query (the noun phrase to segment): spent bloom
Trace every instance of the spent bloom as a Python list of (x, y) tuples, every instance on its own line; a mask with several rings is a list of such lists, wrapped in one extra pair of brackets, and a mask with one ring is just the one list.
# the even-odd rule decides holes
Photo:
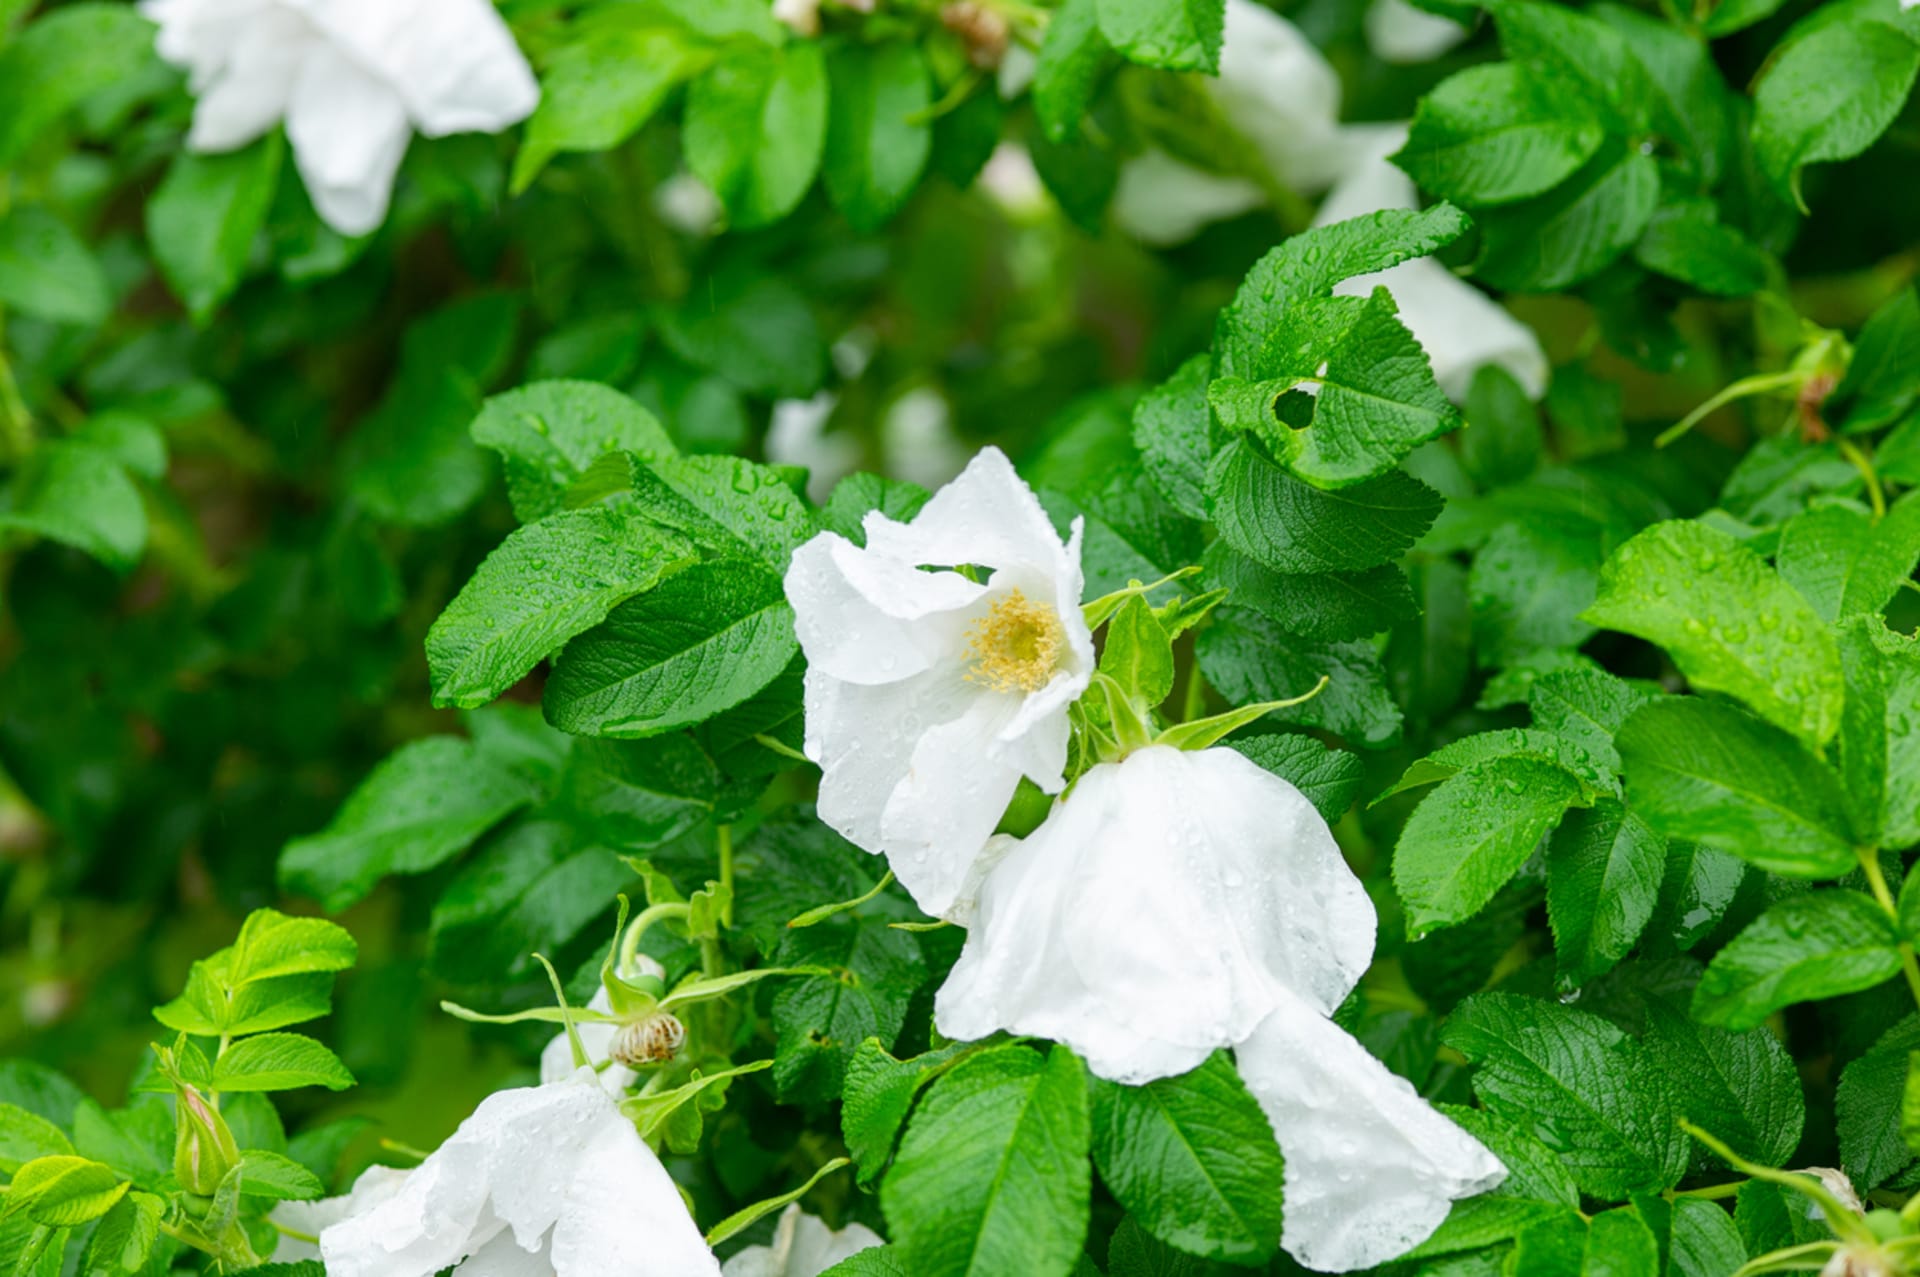
[(159, 25), (156, 48), (163, 59), (186, 70), (197, 101), (188, 146), (196, 152), (222, 152), (245, 146), (284, 120), (300, 173), (321, 218), (344, 235), (368, 234), (384, 220), (397, 170), (415, 130), (428, 137), (502, 129), (530, 115), (539, 98), (538, 85), (508, 29), (488, 0), (144, 0), (140, 10)]
[(905, 524), (874, 511), (864, 521), (865, 546), (824, 531), (795, 552), (785, 582), (808, 665), (805, 687), (806, 753), (822, 767), (818, 814), (858, 846), (886, 855), (894, 872), (924, 910), (940, 916), (964, 906), (974, 865), (1024, 775), (1049, 794), (1063, 789), (1070, 731), (1068, 708), (1087, 686), (1094, 663), (1091, 635), (1081, 613), (1080, 524), (1063, 544), (1036, 498), (1000, 451), (988, 447)]
[(718, 1277), (720, 1270), (667, 1171), (588, 1068), (560, 1081), (491, 1094), (441, 1147), (396, 1184), (389, 1177), (350, 1196), (362, 1200), (321, 1232), (319, 1246), (329, 1277), (429, 1277), (451, 1266), (456, 1277), (510, 1273), (526, 1277)]
[(1153, 745), (1089, 770), (1035, 833), (1022, 840), (995, 838), (962, 955), (936, 999), (936, 1023), (949, 1038), (976, 1039), (1000, 1030), (1049, 1037), (1073, 1047), (1099, 1076), (1133, 1085), (1190, 1071), (1217, 1049), (1235, 1047), (1242, 1074), (1272, 1124), (1287, 1163), (1285, 1249), (1304, 1265), (1325, 1271), (1348, 1271), (1391, 1259), (1433, 1231), (1455, 1199), (1495, 1186), (1505, 1170), (1483, 1146), (1435, 1111), (1329, 1018), (1371, 961), (1375, 924), (1372, 905), (1319, 814), (1295, 787), (1227, 748), (1189, 752)]
[(856, 1221), (836, 1232), (815, 1216), (804, 1213), (796, 1202), (782, 1212), (771, 1245), (743, 1248), (724, 1264), (722, 1277), (816, 1277), (860, 1251), (884, 1245), (884, 1239)]

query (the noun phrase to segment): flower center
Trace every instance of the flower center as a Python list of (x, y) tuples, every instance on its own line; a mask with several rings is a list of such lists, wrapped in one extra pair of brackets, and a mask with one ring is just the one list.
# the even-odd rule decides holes
[(995, 603), (990, 611), (969, 628), (970, 667), (966, 679), (995, 691), (1031, 693), (1040, 690), (1051, 680), (1065, 649), (1065, 631), (1054, 610), (1030, 600), (1016, 588)]

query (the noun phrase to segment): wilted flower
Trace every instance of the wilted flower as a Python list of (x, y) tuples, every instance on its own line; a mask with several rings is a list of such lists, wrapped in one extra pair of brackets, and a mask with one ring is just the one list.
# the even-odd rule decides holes
[[(1440, 388), (1456, 402), (1464, 401), (1476, 371), (1495, 364), (1511, 374), (1531, 399), (1543, 395), (1550, 373), (1550, 364), (1536, 335), (1484, 292), (1456, 276), (1436, 259), (1426, 256), (1376, 273), (1347, 279), (1335, 287), (1336, 294), (1365, 297), (1378, 285), (1392, 293), (1402, 321), (1427, 352)], [(1314, 225), (1324, 225), (1387, 209), (1416, 209), (1421, 205), (1414, 181), (1386, 158), (1406, 143), (1405, 124), (1355, 126), (1344, 131), (1351, 164), (1319, 210)]]
[(319, 1244), (329, 1277), (427, 1277), (455, 1264), (455, 1277), (475, 1277), (508, 1272), (523, 1277), (718, 1277), (719, 1269), (666, 1170), (587, 1068), (560, 1081), (490, 1095), (444, 1144), (392, 1190), (323, 1230)]
[(1094, 662), (1091, 636), (1081, 613), (1080, 524), (1063, 545), (1033, 494), (1000, 451), (987, 448), (904, 525), (876, 511), (865, 518), (865, 548), (826, 531), (795, 552), (785, 581), (808, 664), (805, 687), (806, 751), (822, 768), (819, 815), (857, 845), (887, 856), (896, 875), (928, 913), (945, 914), (960, 900), (972, 867), (1024, 775), (1049, 793), (1063, 788), (1069, 736), (1068, 708), (1087, 686)]
[(342, 234), (359, 235), (376, 229), (385, 217), (395, 175), (414, 130), (430, 137), (473, 131), (498, 131), (526, 117), (538, 102), (539, 87), (504, 22), (486, 0), (144, 0), (140, 10), (160, 26), (156, 47), (162, 58), (188, 71), (197, 102), (188, 146), (198, 152), (223, 152), (246, 145), (284, 120), (301, 174), (320, 217)]
[(884, 1245), (884, 1239), (856, 1221), (837, 1231), (831, 1230), (821, 1219), (804, 1213), (797, 1203), (788, 1206), (780, 1217), (772, 1245), (744, 1248), (725, 1263), (722, 1277), (815, 1277), (862, 1250)]
[(1068, 1044), (1102, 1077), (1132, 1085), (1189, 1071), (1218, 1049), (1237, 1046), (1243, 1074), (1271, 1120), (1287, 1163), (1285, 1248), (1299, 1260), (1321, 1270), (1344, 1271), (1385, 1261), (1432, 1231), (1454, 1200), (1499, 1183), (1505, 1171), (1485, 1148), (1436, 1112), (1328, 1018), (1357, 982), (1372, 957), (1375, 922), (1371, 901), (1344, 861), (1325, 821), (1297, 789), (1229, 749), (1184, 752), (1157, 745), (1089, 770), (1037, 831), (1024, 840), (996, 839), (997, 862), (985, 873), (964, 951), (936, 1000), (936, 1024), (949, 1037), (974, 1040), (999, 1030), (1048, 1037)]

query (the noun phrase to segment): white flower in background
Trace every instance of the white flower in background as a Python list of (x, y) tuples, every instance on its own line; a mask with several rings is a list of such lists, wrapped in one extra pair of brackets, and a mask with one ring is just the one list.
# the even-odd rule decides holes
[[(925, 911), (942, 916), (959, 905), (971, 870), (1024, 775), (1049, 793), (1063, 788), (1069, 736), (1068, 708), (1087, 686), (1095, 660), (1091, 636), (1081, 613), (1080, 522), (1063, 545), (1035, 497), (1000, 451), (988, 447), (907, 524), (873, 511), (865, 517), (865, 549), (832, 532), (821, 533), (795, 552), (785, 582), (808, 665), (805, 688), (806, 753), (822, 766), (818, 814), (858, 846), (887, 856), (895, 874)], [(979, 580), (954, 569), (978, 569)]]
[(803, 1212), (797, 1203), (788, 1206), (780, 1217), (772, 1245), (748, 1247), (735, 1254), (723, 1267), (723, 1277), (815, 1277), (862, 1250), (884, 1245), (884, 1239), (857, 1221), (838, 1231), (831, 1230), (822, 1220)]
[(808, 471), (807, 493), (817, 503), (824, 503), (838, 481), (858, 467), (861, 453), (859, 442), (847, 434), (830, 434), (826, 428), (838, 401), (838, 394), (824, 389), (808, 399), (783, 399), (773, 405), (764, 444), (765, 457), (769, 463), (799, 466)]
[[(1432, 257), (1413, 260), (1381, 272), (1344, 281), (1335, 287), (1336, 294), (1365, 297), (1377, 286), (1385, 286), (1394, 297), (1402, 321), (1427, 352), (1440, 388), (1454, 401), (1463, 402), (1475, 374), (1482, 366), (1497, 365), (1510, 372), (1531, 399), (1541, 398), (1550, 376), (1550, 363), (1535, 334), (1488, 295), (1458, 277)], [(1354, 126), (1344, 131), (1352, 165), (1319, 209), (1314, 225), (1325, 225), (1385, 209), (1414, 209), (1421, 206), (1414, 181), (1386, 158), (1406, 143), (1405, 124)]]
[(932, 489), (949, 482), (965, 468), (970, 459), (970, 450), (953, 430), (951, 407), (946, 397), (933, 387), (920, 386), (900, 396), (888, 407), (881, 421), (881, 442), (886, 475)]
[(1438, 58), (1463, 42), (1470, 33), (1466, 27), (1446, 17), (1417, 8), (1406, 0), (1374, 0), (1364, 18), (1364, 29), (1369, 47), (1382, 61), (1398, 65), (1424, 63)]
[[(405, 1170), (378, 1165), (367, 1168), (357, 1179), (348, 1194), (314, 1201), (279, 1203), (270, 1214), (274, 1223), (303, 1235), (317, 1238), (326, 1228), (351, 1216), (364, 1213), (394, 1196), (405, 1182), (409, 1173)], [(321, 1258), (317, 1244), (282, 1234), (270, 1258), (276, 1264)]]
[[(1275, 179), (1304, 196), (1324, 190), (1341, 172), (1344, 160), (1338, 121), (1342, 90), (1338, 75), (1315, 46), (1288, 21), (1253, 0), (1228, 0), (1218, 78), (1204, 82), (1229, 123), (1251, 144)], [(1264, 200), (1256, 184), (1207, 172), (1163, 153), (1149, 152), (1127, 166), (1146, 165), (1143, 174), (1123, 172), (1113, 208), (1117, 223), (1144, 242), (1169, 245), (1189, 237), (1209, 221), (1246, 211)]]
[(1187, 753), (1157, 745), (1089, 770), (1037, 831), (1023, 840), (997, 837), (962, 955), (936, 998), (936, 1024), (947, 1037), (970, 1041), (1000, 1030), (1063, 1041), (1101, 1077), (1134, 1085), (1191, 1070), (1218, 1048), (1239, 1047), (1246, 1079), (1272, 1121), (1287, 1164), (1285, 1247), (1297, 1260), (1324, 1271), (1347, 1271), (1388, 1260), (1431, 1232), (1454, 1199), (1498, 1184), (1505, 1171), (1484, 1147), (1434, 1111), (1328, 1017), (1364, 973), (1373, 952), (1375, 911), (1320, 815), (1295, 787), (1227, 748)]
[[(614, 1043), (626, 1026), (617, 1023), (581, 1021), (573, 1026), (591, 1065), (597, 1066), (609, 1059)], [(569, 1036), (563, 1031), (554, 1036), (542, 1051), (540, 1067), (542, 1084), (553, 1084), (569, 1077), (576, 1071)], [(616, 1098), (624, 1095), (637, 1078), (637, 1072), (616, 1060), (607, 1064), (598, 1074), (602, 1088)], [(663, 978), (664, 970), (657, 962), (645, 955), (636, 955), (636, 972)], [(610, 996), (604, 987), (596, 992), (588, 1005), (590, 1010), (606, 1013), (613, 1011)]]
[(1008, 217), (1020, 221), (1032, 220), (1048, 207), (1046, 191), (1028, 150), (1016, 142), (1001, 141), (978, 176), (980, 186)]
[(197, 102), (188, 144), (196, 152), (226, 152), (252, 142), (284, 119), (298, 167), (317, 211), (328, 224), (347, 236), (369, 233), (384, 221), (396, 173), (413, 131), (430, 137), (502, 129), (530, 115), (539, 98), (538, 85), (505, 24), (487, 0), (142, 0), (141, 11), (160, 26), (156, 47), (162, 59), (187, 70)]
[(559, 1082), (498, 1092), (488, 1097), (448, 1140), (390, 1193), (321, 1232), (320, 1249), (329, 1277), (428, 1277), (452, 1265), (456, 1277), (716, 1277), (721, 1272), (668, 1173), (588, 1069), (583, 1069)]

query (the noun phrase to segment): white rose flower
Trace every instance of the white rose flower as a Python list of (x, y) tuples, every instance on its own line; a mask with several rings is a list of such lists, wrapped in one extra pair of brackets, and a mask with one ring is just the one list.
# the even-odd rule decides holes
[(1465, 40), (1470, 33), (1467, 28), (1449, 18), (1417, 8), (1406, 0), (1373, 0), (1365, 15), (1364, 28), (1369, 47), (1382, 61), (1402, 65), (1429, 62), (1443, 55)]
[[(1428, 256), (1380, 272), (1343, 281), (1334, 288), (1337, 295), (1365, 297), (1382, 285), (1393, 295), (1402, 321), (1427, 352), (1439, 387), (1455, 402), (1464, 402), (1475, 373), (1483, 366), (1498, 365), (1510, 373), (1532, 400), (1544, 395), (1551, 367), (1537, 336), (1496, 301)], [(1414, 181), (1386, 158), (1406, 144), (1406, 124), (1353, 126), (1345, 131), (1352, 164), (1321, 206), (1313, 224), (1325, 225), (1385, 209), (1416, 209), (1421, 205)]]
[(788, 1206), (780, 1217), (772, 1245), (743, 1248), (724, 1264), (722, 1277), (815, 1277), (862, 1250), (884, 1245), (884, 1239), (856, 1221), (837, 1231), (831, 1230), (820, 1218), (804, 1213), (797, 1203)]
[(1089, 770), (1037, 831), (1024, 840), (996, 839), (1001, 857), (985, 875), (963, 953), (936, 999), (936, 1024), (946, 1036), (970, 1041), (1000, 1030), (1064, 1041), (1101, 1077), (1133, 1085), (1189, 1071), (1220, 1047), (1239, 1047), (1246, 1078), (1274, 1127), (1288, 1166), (1284, 1246), (1295, 1258), (1323, 1271), (1346, 1271), (1383, 1262), (1433, 1231), (1452, 1200), (1497, 1184), (1505, 1171), (1483, 1146), (1435, 1112), (1328, 1018), (1366, 969), (1373, 950), (1375, 911), (1320, 815), (1297, 789), (1228, 748), (1184, 752), (1157, 745)]
[[(1068, 708), (1087, 686), (1095, 662), (1091, 636), (1081, 613), (1080, 522), (1063, 545), (1036, 498), (1000, 451), (988, 447), (905, 525), (876, 512), (867, 515), (865, 549), (832, 532), (819, 534), (795, 553), (785, 583), (808, 664), (805, 687), (806, 753), (823, 767), (818, 814), (858, 846), (887, 856), (893, 871), (923, 909), (938, 916), (961, 907), (969, 873), (1024, 775), (1050, 794), (1063, 788), (1069, 736)], [(982, 571), (979, 580), (954, 569), (964, 565)]]
[[(410, 1172), (403, 1169), (374, 1165), (362, 1172), (346, 1195), (305, 1202), (286, 1201), (278, 1204), (271, 1213), (272, 1222), (305, 1237), (317, 1237), (328, 1227), (354, 1215), (366, 1212), (397, 1194)], [(270, 1258), (272, 1262), (287, 1263), (321, 1258), (317, 1243), (282, 1234)]]
[(669, 1174), (586, 1068), (560, 1082), (494, 1093), (392, 1193), (324, 1229), (319, 1244), (329, 1277), (428, 1277), (452, 1265), (456, 1277), (718, 1277), (720, 1270)]
[(160, 26), (156, 46), (161, 58), (188, 71), (197, 102), (188, 147), (197, 152), (223, 152), (246, 145), (284, 120), (300, 171), (319, 216), (343, 235), (361, 235), (376, 229), (385, 217), (395, 174), (414, 130), (430, 137), (502, 129), (528, 116), (538, 101), (539, 87), (504, 22), (488, 0), (142, 0), (141, 11)]

